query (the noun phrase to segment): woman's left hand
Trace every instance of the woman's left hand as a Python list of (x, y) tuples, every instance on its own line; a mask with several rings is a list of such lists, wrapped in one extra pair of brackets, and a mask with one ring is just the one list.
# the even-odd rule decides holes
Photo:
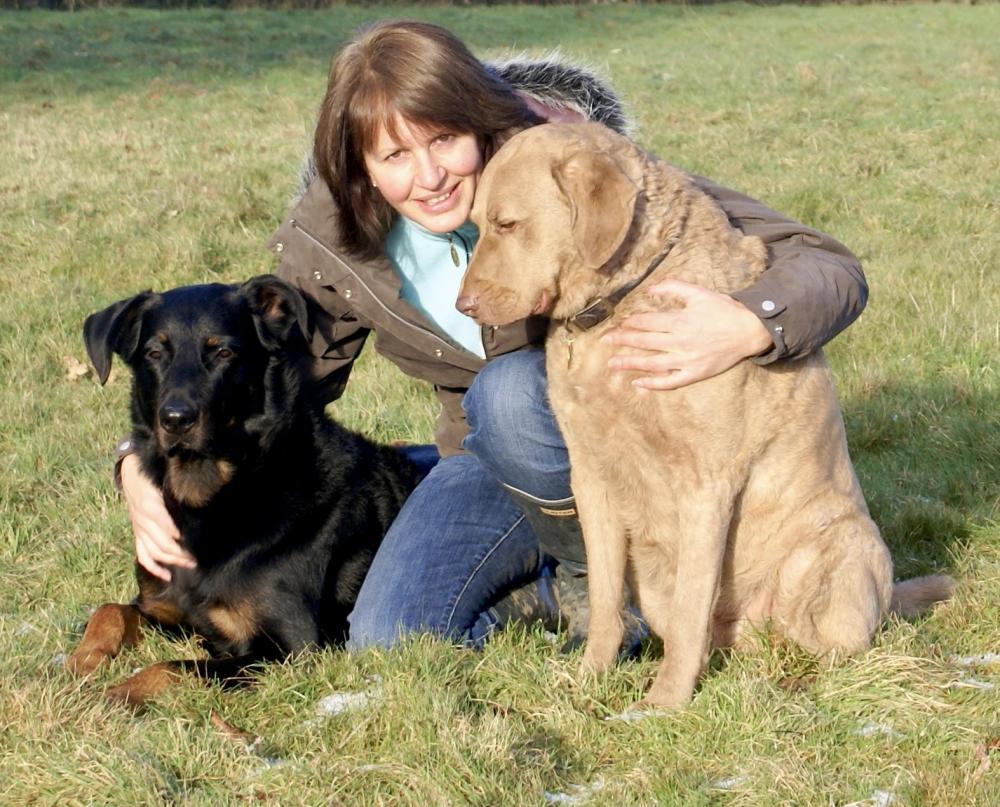
[(631, 383), (645, 389), (672, 390), (712, 377), (729, 369), (743, 359), (763, 353), (773, 345), (770, 334), (760, 319), (741, 303), (725, 294), (679, 280), (668, 280), (650, 287), (646, 294), (678, 298), (682, 305), (672, 309), (634, 314), (623, 321), (622, 325), (602, 337), (602, 341), (610, 344), (643, 349), (649, 353), (613, 356), (608, 363), (612, 370), (630, 370), (644, 373)]

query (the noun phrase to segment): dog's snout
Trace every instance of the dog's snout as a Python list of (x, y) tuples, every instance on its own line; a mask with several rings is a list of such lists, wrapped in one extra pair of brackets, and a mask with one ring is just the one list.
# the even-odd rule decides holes
[(458, 299), (456, 303), (458, 310), (467, 316), (471, 317), (475, 317), (479, 309), (479, 297), (475, 294), (463, 294)]
[(183, 434), (190, 430), (196, 422), (198, 417), (198, 411), (192, 404), (173, 401), (166, 403), (161, 407), (159, 415), (161, 424), (164, 430), (171, 434)]

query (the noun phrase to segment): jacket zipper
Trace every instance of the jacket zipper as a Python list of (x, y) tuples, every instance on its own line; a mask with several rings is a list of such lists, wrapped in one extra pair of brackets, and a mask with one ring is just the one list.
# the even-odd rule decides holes
[[(433, 332), (403, 318), (386, 305), (359, 276), (355, 273), (348, 263), (331, 250), (321, 241), (303, 228), (297, 220), (293, 219), (289, 221), (294, 229), (298, 230), (317, 245), (347, 271), (378, 305), (395, 320), (406, 326), (430, 337), (436, 342), (453, 351), (457, 348)], [(463, 348), (459, 348), (460, 351), (466, 353), (479, 361), (484, 361)]]

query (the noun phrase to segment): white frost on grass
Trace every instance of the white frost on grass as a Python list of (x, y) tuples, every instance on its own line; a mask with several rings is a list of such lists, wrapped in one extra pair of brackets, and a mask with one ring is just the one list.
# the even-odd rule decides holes
[(855, 730), (853, 733), (863, 737), (868, 737), (877, 734), (882, 734), (891, 738), (896, 739), (901, 738), (903, 735), (888, 725), (870, 721)]
[(358, 692), (335, 692), (322, 698), (316, 705), (316, 717), (331, 717), (349, 711), (367, 707), (373, 698), (373, 693), (369, 691), (362, 691)]
[(713, 781), (709, 786), (714, 789), (727, 791), (740, 787), (748, 781), (748, 777), (744, 775), (737, 775)]
[(586, 803), (589, 799), (603, 788), (605, 784), (603, 778), (599, 777), (589, 784), (578, 784), (570, 785), (565, 792), (544, 792), (545, 804), (558, 804), (581, 805)]
[(661, 716), (665, 714), (663, 711), (650, 708), (630, 708), (616, 714), (602, 718), (606, 721), (615, 722), (635, 723), (651, 717)]
[(373, 705), (382, 696), (381, 679), (378, 675), (368, 679), (373, 685), (367, 690), (348, 692), (334, 692), (320, 699), (317, 703), (315, 709), (316, 718), (307, 722), (312, 723), (351, 711), (366, 709)]
[(949, 661), (954, 664), (967, 667), (992, 665), (1000, 663), (1000, 654), (989, 652), (984, 654), (961, 656), (955, 655), (949, 656)]
[(868, 799), (861, 801), (853, 802), (843, 807), (889, 807), (896, 802), (896, 796), (890, 791), (882, 790), (875, 790)]
[(979, 680), (968, 676), (965, 676), (960, 679), (947, 684), (947, 688), (966, 688), (987, 691), (991, 691), (995, 689), (995, 684), (988, 682)]

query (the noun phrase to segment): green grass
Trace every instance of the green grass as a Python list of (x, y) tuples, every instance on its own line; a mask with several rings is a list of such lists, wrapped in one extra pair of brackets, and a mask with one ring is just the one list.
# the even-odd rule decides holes
[[(113, 10), (74, 14), (0, 13), (0, 628), (0, 804), (233, 804), (256, 800), (287, 804), (543, 804), (546, 792), (588, 795), (591, 804), (875, 804), (883, 791), (904, 805), (996, 804), (1000, 799), (998, 664), (962, 667), (953, 658), (1000, 651), (1000, 309), (997, 133), (1000, 129), (1000, 6), (799, 7), (705, 7), (336, 8), (320, 13)], [(717, 656), (690, 709), (636, 723), (605, 720), (638, 699), (655, 671), (657, 651), (591, 682), (538, 633), (511, 631), (477, 654), (421, 639), (391, 653), (320, 653), (266, 669), (257, 687), (236, 693), (183, 686), (138, 719), (102, 703), (100, 690), (144, 663), (193, 651), (157, 635), (87, 682), (70, 679), (57, 662), (78, 638), (89, 607), (134, 593), (127, 517), (109, 482), (112, 446), (126, 427), (127, 377), (119, 368), (108, 387), (67, 376), (68, 361), (84, 361), (79, 329), (85, 315), (136, 290), (209, 280), (237, 281), (272, 268), (262, 243), (286, 209), (319, 101), (331, 52), (363, 20), (402, 12), (449, 25), (483, 56), (555, 47), (602, 68), (630, 101), (643, 143), (670, 161), (734, 186), (840, 238), (862, 256), (873, 293), (865, 316), (830, 346), (853, 454), (867, 497), (903, 576), (945, 569), (962, 581), (955, 601), (916, 623), (888, 623), (870, 652), (831, 669), (771, 637), (757, 654)], [(335, 416), (385, 439), (429, 440), (435, 411), (429, 393), (372, 355), (365, 355)], [(374, 691), (371, 708), (316, 720), (316, 702), (332, 691)], [(212, 710), (262, 739), (252, 749), (224, 737), (208, 719)]]

